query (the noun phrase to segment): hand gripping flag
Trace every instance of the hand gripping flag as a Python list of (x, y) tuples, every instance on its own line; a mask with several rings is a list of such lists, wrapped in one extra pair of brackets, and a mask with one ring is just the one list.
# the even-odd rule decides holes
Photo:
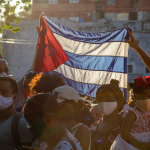
[(57, 23), (49, 18), (43, 13), (40, 17), (40, 30), (35, 56), (32, 65), (34, 71), (42, 72), (49, 71), (50, 74), (55, 73), (60, 75), (64, 80), (66, 84), (71, 86), (76, 89), (79, 94), (88, 96), (95, 97), (97, 88), (103, 84), (109, 84), (111, 79), (116, 79), (120, 81), (119, 85), (126, 97), (127, 87), (127, 64), (128, 48), (128, 44), (124, 42), (125, 37), (126, 39), (127, 32), (125, 28), (120, 29), (112, 31), (99, 33), (87, 33), (73, 30)]

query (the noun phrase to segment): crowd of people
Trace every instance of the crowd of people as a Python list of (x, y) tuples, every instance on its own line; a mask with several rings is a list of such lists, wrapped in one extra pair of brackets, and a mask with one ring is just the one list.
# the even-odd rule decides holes
[[(136, 78), (133, 83), (129, 84), (132, 90), (132, 95), (127, 101), (119, 87), (119, 80), (111, 79), (110, 83), (102, 85), (98, 88), (95, 96), (97, 101), (92, 101), (87, 97), (78, 94), (76, 90), (73, 87), (66, 85), (62, 78), (58, 74), (40, 73), (32, 71), (28, 71), (18, 83), (9, 73), (9, 66), (6, 60), (0, 58), (0, 150), (54, 150), (138, 150), (146, 150), (150, 149), (150, 76)], [(150, 71), (150, 57), (140, 48), (131, 32), (127, 29), (129, 36), (129, 40), (125, 40), (139, 55), (146, 66)]]

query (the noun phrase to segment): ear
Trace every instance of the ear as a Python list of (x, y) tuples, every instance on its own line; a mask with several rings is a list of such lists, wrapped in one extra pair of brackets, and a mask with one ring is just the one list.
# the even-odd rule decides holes
[(46, 113), (44, 113), (43, 118), (43, 120), (46, 125), (50, 124), (51, 120), (51, 118), (50, 114)]
[(13, 95), (12, 99), (15, 101), (18, 97), (18, 93), (17, 93)]

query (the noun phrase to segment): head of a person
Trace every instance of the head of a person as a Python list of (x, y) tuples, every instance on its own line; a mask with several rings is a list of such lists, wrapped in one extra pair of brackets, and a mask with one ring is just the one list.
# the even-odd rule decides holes
[(47, 137), (43, 137), (47, 135), (44, 134), (44, 132), (48, 132), (47, 127), (56, 128), (58, 127), (54, 125), (57, 120), (57, 126), (61, 121), (58, 120), (57, 114), (59, 110), (59, 106), (58, 102), (57, 102), (55, 97), (51, 95), (42, 93), (37, 93), (39, 94), (36, 94), (29, 99), (28, 99), (26, 103), (27, 103), (24, 109), (24, 116), (25, 118), (29, 124), (29, 129), (34, 136), (39, 139), (41, 139), (41, 141), (45, 141)]
[(99, 120), (102, 119), (102, 115), (98, 108), (97, 109), (97, 105), (95, 106), (93, 106), (90, 111), (91, 111), (92, 114), (96, 122), (97, 121)]
[(85, 124), (89, 126), (92, 124), (94, 119), (88, 108), (85, 106), (84, 102), (80, 96), (75, 89), (70, 86), (66, 85), (62, 86), (61, 86), (53, 90), (52, 94), (55, 96), (58, 102), (61, 106), (61, 113), (59, 113), (63, 115), (60, 117), (64, 119), (62, 120), (67, 122), (73, 120), (73, 119), (77, 121)]
[(30, 83), (31, 95), (33, 95), (35, 93), (46, 93), (50, 92), (50, 93), (56, 88), (60, 86), (66, 85), (65, 84), (63, 80), (64, 79), (59, 76), (60, 75), (54, 74), (50, 75), (49, 73), (43, 73), (45, 74), (40, 74), (34, 77)]
[(5, 74), (9, 75), (9, 71), (8, 62), (4, 59), (0, 59), (0, 76), (1, 74), (4, 75)]
[(119, 81), (117, 80), (112, 79), (110, 82), (110, 84), (105, 84), (98, 88), (96, 94), (96, 100), (98, 104), (97, 105), (98, 108), (101, 113), (105, 116), (109, 115), (115, 111), (116, 109), (118, 112), (118, 113), (122, 112), (123, 108), (124, 104), (125, 106), (126, 101), (124, 95), (123, 97), (123, 93), (119, 87)]
[(24, 90), (29, 91), (29, 84), (31, 81), (38, 73), (34, 71), (30, 71), (26, 73), (24, 77), (23, 84)]
[(3, 110), (11, 106), (13, 107), (14, 102), (16, 99), (18, 95), (18, 86), (16, 80), (10, 77), (0, 77), (0, 110)]
[(146, 112), (150, 111), (150, 76), (144, 77), (144, 79), (141, 75), (140, 77), (135, 79), (134, 82), (135, 83), (130, 83), (130, 85), (133, 90), (133, 100), (136, 101), (136, 104), (141, 111)]

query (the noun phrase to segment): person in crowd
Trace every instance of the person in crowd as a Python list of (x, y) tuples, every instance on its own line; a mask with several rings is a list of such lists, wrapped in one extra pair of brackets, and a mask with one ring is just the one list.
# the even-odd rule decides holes
[(128, 43), (129, 43), (129, 44), (133, 49), (134, 50), (137, 52), (141, 59), (144, 63), (146, 67), (150, 70), (150, 57), (138, 44), (135, 38), (134, 37), (133, 33), (129, 31), (128, 27), (127, 30), (127, 31), (129, 35), (129, 40), (125, 39), (125, 42)]
[(102, 115), (98, 108), (97, 109), (97, 105), (95, 106), (93, 106), (90, 111), (91, 111), (92, 114), (96, 122), (97, 121), (99, 120), (102, 119)]
[[(48, 92), (52, 93), (53, 90), (58, 87), (66, 85), (65, 84), (63, 80), (64, 79), (59, 76), (60, 75), (54, 74), (51, 75), (47, 73), (46, 74), (42, 74), (42, 76), (38, 75), (39, 76), (34, 77), (30, 84), (30, 87), (31, 95), (34, 95), (36, 93), (48, 93)], [(84, 107), (82, 106), (84, 106), (83, 101), (80, 101), (78, 104), (78, 108), (82, 107), (84, 108), (83, 109), (82, 112), (75, 117), (76, 121), (78, 121), (78, 122), (86, 124), (88, 126), (92, 126), (90, 125), (94, 123), (94, 118), (87, 107)]]
[[(24, 75), (24, 77), (18, 82), (20, 83), (18, 87), (19, 91), (18, 89), (18, 98), (16, 100), (15, 105), (15, 109), (17, 112), (23, 112), (23, 108), (28, 97), (32, 97), (30, 95), (30, 89), (29, 84), (31, 81), (38, 73), (34, 71), (30, 71), (28, 72)], [(18, 107), (16, 107), (16, 106), (20, 106)]]
[(82, 150), (82, 148), (79, 143), (77, 139), (71, 134), (72, 130), (67, 126), (64, 123), (59, 116), (61, 112), (60, 110), (61, 108), (58, 103), (55, 97), (49, 94), (43, 93), (38, 93), (40, 94), (36, 94), (33, 96), (28, 100), (24, 110), (24, 115), (29, 124), (29, 129), (32, 133), (34, 136), (36, 138), (43, 143), (38, 146), (36, 142), (33, 146), (40, 149), (49, 150), (60, 150), (58, 149), (65, 150), (69, 150), (73, 149)]
[(110, 148), (113, 142), (117, 136), (121, 131), (121, 127), (123, 119), (123, 117), (118, 113), (122, 112), (124, 104), (126, 103), (126, 101), (123, 95), (123, 92), (120, 90), (119, 85), (119, 81), (117, 80), (112, 79), (110, 82), (110, 84), (105, 84), (98, 88), (96, 94), (97, 107), (102, 114), (103, 115), (103, 119), (94, 123), (91, 127), (91, 149), (94, 150), (110, 150)]
[[(26, 90), (25, 92), (23, 86), (23, 84), (24, 80), (26, 85), (27, 81), (29, 82), (30, 79), (29, 78), (33, 77), (35, 74), (35, 72), (28, 72), (30, 73), (26, 73), (25, 77), (24, 77), (19, 81), (18, 82), (18, 95), (17, 99), (16, 99), (14, 104), (14, 108), (17, 108), (18, 111), (21, 111), (21, 108), (25, 101), (27, 94)], [(13, 75), (9, 75), (9, 69), (8, 62), (4, 59), (0, 59), (0, 76), (11, 76)]]
[[(17, 97), (18, 93), (18, 86), (16, 80), (10, 77), (6, 77), (8, 76), (4, 77), (0, 77), (0, 149), (3, 150), (16, 150), (14, 149), (18, 147), (17, 146), (25, 145), (29, 145), (30, 146), (32, 142), (32, 138), (33, 138), (31, 133), (28, 129), (27, 126), (28, 124), (22, 115), (21, 113), (21, 115), (17, 113), (16, 112), (14, 108), (14, 103)], [(8, 74), (8, 69), (7, 72)]]
[[(60, 117), (66, 126), (71, 127), (69, 128), (73, 129), (73, 133), (72, 134), (77, 138), (80, 143), (81, 146), (83, 150), (87, 150), (90, 149), (90, 144), (91, 138), (90, 131), (88, 127), (88, 126), (83, 123), (86, 116), (89, 120), (89, 117), (91, 117), (91, 115), (89, 111), (84, 111), (84, 107), (85, 107), (84, 103), (82, 99), (76, 91), (75, 89), (70, 86), (64, 85), (65, 86), (61, 86), (53, 90), (52, 94), (56, 95), (58, 103), (61, 105), (61, 110)], [(78, 119), (79, 117), (83, 116), (82, 113), (84, 113), (84, 118), (82, 117), (82, 119)], [(86, 110), (88, 110), (87, 108)], [(82, 112), (83, 111), (85, 112)]]
[(36, 93), (42, 93), (40, 92), (48, 93), (48, 92), (52, 93), (53, 90), (58, 87), (61, 86), (65, 85), (64, 81), (63, 80), (59, 75), (55, 74), (50, 75), (49, 73), (45, 73), (43, 74), (39, 74), (32, 79), (29, 85), (30, 85), (30, 95), (34, 95)]
[(111, 150), (135, 150), (139, 149), (142, 150), (146, 150), (150, 149), (150, 76), (144, 77), (144, 79), (141, 75), (140, 77), (135, 79), (135, 81), (131, 86), (133, 89), (134, 99), (136, 102), (136, 107), (130, 109), (127, 114), (125, 118), (122, 126), (121, 135), (118, 135), (118, 136), (112, 146)]
[(7, 61), (3, 59), (0, 59), (0, 76), (5, 76), (9, 75), (9, 70)]

